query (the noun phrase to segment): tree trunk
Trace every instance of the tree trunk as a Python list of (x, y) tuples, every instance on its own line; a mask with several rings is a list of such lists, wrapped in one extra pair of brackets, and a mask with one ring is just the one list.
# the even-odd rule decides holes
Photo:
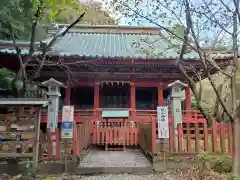
[(235, 177), (239, 177), (240, 175), (240, 145), (239, 141), (240, 133), (240, 106), (238, 106), (237, 111), (237, 113), (234, 119), (233, 128), (233, 155), (234, 153), (233, 160), (233, 172), (235, 176)]

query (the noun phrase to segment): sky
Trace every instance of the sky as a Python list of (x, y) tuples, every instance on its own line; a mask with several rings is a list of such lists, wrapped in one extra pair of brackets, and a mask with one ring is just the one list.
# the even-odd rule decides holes
[[(152, 27), (158, 27), (158, 26), (151, 23), (148, 20), (144, 18), (140, 18), (141, 23), (139, 24), (138, 24), (131, 19), (126, 17), (121, 17), (116, 14), (115, 11), (111, 11), (111, 7), (104, 5), (107, 4), (102, 2), (108, 2), (112, 0), (93, 0), (93, 1), (102, 3), (103, 5), (103, 10), (113, 12), (113, 13), (109, 13), (111, 17), (119, 19), (119, 25), (131, 26)], [(166, 27), (173, 26), (171, 25), (178, 23), (179, 25), (179, 21), (180, 20), (172, 19), (173, 17), (169, 11), (166, 11), (167, 15), (167, 17), (171, 17), (171, 23), (169, 26), (168, 19), (165, 18), (165, 20), (157, 18), (156, 22)], [(151, 6), (147, 6), (151, 3), (154, 3), (154, 0), (142, 0), (143, 3), (142, 4), (139, 8), (141, 9), (143, 14), (153, 14), (151, 10)], [(206, 42), (205, 41), (214, 39), (216, 36), (216, 31), (209, 31), (207, 32), (203, 31), (201, 35), (202, 39), (202, 42)], [(85, 3), (89, 2), (91, 0), (79, 0), (80, 2)], [(198, 4), (199, 2), (199, 0), (194, 0), (191, 2)], [(177, 11), (174, 13), (180, 13), (180, 10), (178, 9), (174, 10)], [(222, 37), (226, 36), (225, 34), (221, 34)], [(219, 0), (214, 0), (217, 1)], [(128, 0), (130, 1), (132, 0)]]
[[(131, 26), (135, 26), (133, 25), (137, 26), (137, 24), (134, 24), (131, 20), (131, 19), (125, 17), (121, 17), (119, 20), (119, 25), (123, 25), (130, 26), (128, 22), (132, 22)], [(103, 1), (105, 2), (109, 2), (109, 0), (92, 0), (95, 2), (99, 2), (103, 4), (102, 8), (106, 11), (110, 10), (109, 9), (109, 6), (105, 6), (103, 2)], [(116, 14), (112, 13), (109, 14), (114, 18), (118, 19), (120, 17)], [(143, 23), (143, 26), (153, 26), (150, 22), (149, 24), (147, 20), (146, 22)], [(79, 0), (79, 2), (83, 3), (87, 3), (91, 1), (89, 0)]]

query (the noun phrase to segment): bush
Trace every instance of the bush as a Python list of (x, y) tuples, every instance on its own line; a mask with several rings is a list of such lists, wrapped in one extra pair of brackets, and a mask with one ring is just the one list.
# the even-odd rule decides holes
[(222, 174), (223, 173), (231, 173), (232, 171), (232, 157), (225, 155), (221, 154), (217, 155), (211, 155), (207, 153), (201, 153), (200, 155), (199, 153), (197, 160), (198, 158), (198, 164), (201, 169), (210, 169), (214, 171)]

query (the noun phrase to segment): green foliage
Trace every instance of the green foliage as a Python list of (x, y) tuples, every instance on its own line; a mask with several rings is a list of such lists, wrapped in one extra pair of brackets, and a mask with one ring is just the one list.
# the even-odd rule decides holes
[(15, 76), (15, 73), (11, 72), (8, 70), (4, 68), (1, 68), (0, 71), (0, 87), (4, 89), (11, 89), (11, 83)]
[(40, 18), (38, 23), (36, 36), (36, 40), (41, 40), (47, 37), (46, 29), (46, 24), (59, 23), (65, 24), (70, 23), (74, 20), (79, 16), (80, 12), (87, 11), (86, 16), (86, 20), (89, 21), (98, 22), (95, 24), (102, 24), (100, 21), (104, 20), (104, 22), (110, 21), (106, 24), (113, 24), (114, 21), (108, 14), (101, 10), (99, 6), (88, 4), (82, 4), (77, 0), (10, 0), (0, 0), (0, 39), (10, 40), (12, 39), (12, 35), (9, 30), (9, 28), (13, 28), (13, 33), (16, 39), (23, 40), (29, 40), (31, 34), (31, 30), (32, 24), (36, 19), (35, 15), (38, 7), (41, 2)]
[(18, 37), (21, 35), (22, 38), (25, 38), (29, 33), (28, 28), (29, 28), (33, 11), (32, 4), (30, 0), (10, 0), (12, 1), (6, 0), (1, 0), (0, 5), (0, 38), (3, 39), (11, 39), (12, 35), (11, 36), (10, 28), (12, 29), (15, 36)]
[(84, 5), (80, 4), (78, 0), (44, 0), (44, 4), (46, 9), (46, 13), (44, 17), (44, 21), (45, 20), (49, 22), (58, 22), (59, 16), (59, 15), (63, 13), (66, 14), (65, 19), (69, 18), (69, 12), (72, 13), (76, 12), (80, 12), (84, 10)]
[[(183, 39), (184, 38), (184, 34), (185, 28), (183, 25), (177, 23), (177, 24), (172, 25), (170, 29), (171, 31), (179, 37)], [(173, 42), (177, 43), (181, 43), (177, 37), (176, 39), (176, 36), (170, 34), (169, 37), (170, 35), (170, 40)]]
[(26, 164), (24, 164), (24, 166), (23, 175), (25, 180), (32, 180), (36, 179), (35, 176), (36, 178), (36, 174), (38, 169), (36, 170), (33, 169), (33, 165), (31, 161), (28, 160)]
[[(37, 11), (37, 8), (40, 7), (40, 16), (39, 23), (46, 23), (55, 22), (56, 18), (58, 17), (59, 13), (68, 10), (72, 12), (76, 12), (82, 10), (81, 5), (78, 0), (42, 0), (33, 0), (35, 1), (29, 0), (1, 0), (0, 5), (0, 39), (12, 39), (12, 35), (10, 29), (12, 29), (13, 34), (17, 39), (21, 39), (28, 40), (31, 33), (31, 28), (33, 23), (36, 19), (35, 15)], [(41, 2), (42, 4), (39, 6)]]
[(199, 155), (198, 156), (198, 164), (201, 169), (210, 169), (216, 172), (221, 173), (231, 173), (232, 171), (232, 158), (229, 156), (221, 154), (217, 155), (211, 155), (207, 153), (203, 153)]

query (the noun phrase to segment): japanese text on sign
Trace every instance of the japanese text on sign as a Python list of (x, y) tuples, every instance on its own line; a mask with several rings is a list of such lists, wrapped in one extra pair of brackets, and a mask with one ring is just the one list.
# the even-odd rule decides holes
[(158, 138), (169, 138), (169, 131), (168, 116), (168, 107), (164, 106), (159, 106), (161, 107), (157, 107), (157, 111), (158, 127)]

